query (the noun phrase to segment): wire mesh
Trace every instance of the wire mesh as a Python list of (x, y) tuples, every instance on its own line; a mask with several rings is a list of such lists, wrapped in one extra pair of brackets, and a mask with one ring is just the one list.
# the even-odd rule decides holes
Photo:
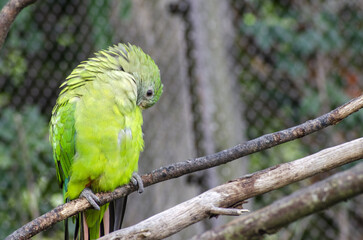
[[(161, 166), (230, 147), (244, 140), (292, 126), (329, 111), (353, 97), (362, 94), (363, 84), (362, 76), (363, 26), (362, 2), (358, 1), (245, 1), (231, 0), (226, 2), (207, 0), (194, 1), (68, 0), (48, 0), (37, 2), (20, 13), (13, 25), (0, 54), (0, 193), (0, 237), (4, 237), (22, 224), (62, 202), (61, 191), (57, 186), (47, 133), (47, 122), (59, 91), (59, 86), (76, 65), (91, 56), (96, 51), (119, 42), (130, 42), (141, 47), (152, 56), (160, 68), (165, 91), (159, 103), (144, 114), (145, 150), (141, 157), (140, 172), (148, 172)], [(143, 196), (132, 195), (128, 210), (128, 215), (125, 224), (130, 225), (193, 196), (204, 189), (244, 174), (307, 155), (322, 149), (362, 136), (363, 130), (360, 126), (363, 116), (362, 112), (358, 112), (338, 125), (307, 137), (251, 156), (248, 161), (224, 167), (208, 174), (175, 180), (149, 188)], [(292, 224), (275, 235), (265, 237), (273, 239), (359, 239), (363, 237), (361, 196), (335, 207)], [(252, 209), (257, 209), (295, 190), (326, 177), (334, 172), (322, 174), (254, 199)], [(184, 239), (215, 225), (199, 224), (173, 238)], [(61, 236), (62, 226), (58, 225), (43, 235), (55, 238)], [(0, 8), (5, 4), (6, 0), (0, 0)], [(202, 185), (203, 175), (207, 184)]]
[[(237, 35), (232, 53), (236, 63), (235, 70), (239, 76), (242, 87), (242, 99), (248, 107), (244, 113), (247, 124), (247, 137), (252, 138), (297, 124), (329, 111), (348, 100), (362, 94), (361, 63), (358, 59), (362, 48), (361, 3), (357, 1), (316, 1), (312, 2), (284, 1), (231, 1), (234, 15), (233, 19)], [(329, 210), (310, 217), (290, 226), (277, 234), (278, 239), (360, 239), (363, 232), (355, 227), (361, 221), (361, 217), (354, 217), (350, 214), (358, 207), (353, 199), (349, 204), (342, 204)], [(300, 157), (337, 144), (362, 136), (362, 128), (358, 125), (362, 118), (361, 113), (351, 117), (336, 127), (324, 130), (318, 133), (262, 153), (251, 156), (251, 170), (269, 166), (272, 162), (290, 161), (292, 157)], [(264, 205), (298, 188), (323, 178), (333, 173), (325, 173), (298, 184), (286, 187), (280, 191), (258, 197), (254, 203)], [(269, 158), (268, 166), (264, 161)]]

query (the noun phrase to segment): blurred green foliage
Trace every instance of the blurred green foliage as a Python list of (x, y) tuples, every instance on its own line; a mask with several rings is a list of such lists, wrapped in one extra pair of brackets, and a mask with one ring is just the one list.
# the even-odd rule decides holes
[(8, 56), (8, 61), (4, 61), (0, 62), (0, 72), (5, 75), (9, 76), (10, 79), (12, 79), (12, 84), (13, 82), (14, 86), (18, 86), (22, 84), (27, 67), (27, 63), (26, 59), (22, 56), (20, 51), (16, 49), (12, 49), (14, 50), (11, 50)]
[[(22, 50), (26, 45), (28, 53), (30, 54), (34, 53), (40, 49), (42, 45), (41, 45), (43, 36), (42, 32), (38, 31), (35, 23), (32, 19), (32, 15), (31, 14), (34, 8), (35, 7), (29, 7), (23, 11), (18, 15), (16, 20), (13, 24), (11, 30), (11, 34), (8, 34), (6, 48), (8, 52), (6, 61), (0, 61), (0, 74), (3, 76), (7, 76), (15, 87), (20, 86), (23, 82), (25, 78), (25, 74), (27, 70), (28, 63), (26, 58)], [(24, 38), (23, 36), (25, 32), (30, 32), (32, 37), (28, 38)], [(1, 0), (0, 6), (2, 6), (8, 1)]]
[(48, 138), (48, 120), (41, 114), (36, 106), (25, 106), (22, 110), (18, 111), (11, 108), (2, 109), (0, 116), (0, 222), (0, 238), (3, 239), (15, 229), (54, 207), (62, 203), (62, 196), (55, 177), (54, 163), (52, 159), (51, 148)]
[[(240, 63), (244, 59), (248, 59), (240, 75), (241, 83), (244, 89), (243, 99), (246, 106), (253, 110), (244, 115), (248, 119), (247, 135), (250, 139), (306, 121), (338, 106), (355, 96), (357, 74), (362, 76), (363, 32), (363, 15), (358, 8), (348, 4), (333, 8), (325, 1), (299, 3), (292, 1), (276, 1), (246, 0), (243, 6), (237, 28), (239, 40), (246, 40), (248, 44), (242, 47), (236, 62)], [(0, 236), (1, 239), (28, 221), (62, 203), (61, 191), (57, 184), (48, 136), (48, 126), (49, 112), (20, 100), (21, 107), (13, 108), (12, 98), (17, 96), (17, 90), (24, 88), (24, 82), (29, 81), (28, 86), (35, 86), (34, 82), (41, 82), (37, 87), (40, 91), (46, 89), (50, 81), (56, 81), (58, 85), (87, 54), (111, 45), (114, 41), (111, 23), (112, 1), (98, 1), (49, 0), (39, 2), (23, 10), (17, 18), (12, 27), (2, 51), (7, 57), (0, 60), (0, 77), (6, 81), (5, 91), (0, 93)], [(315, 139), (307, 144), (304, 139), (285, 144), (250, 156), (250, 171), (252, 172), (305, 156), (322, 148), (363, 135), (363, 128), (359, 127), (363, 119), (363, 114), (361, 110), (337, 125), (319, 133), (325, 145), (316, 144)], [(299, 188), (300, 184), (294, 184), (283, 189), (256, 198), (257, 209)], [(132, 0), (125, 0), (117, 10), (121, 19), (127, 19), (131, 14)], [(324, 83), (320, 87), (315, 81), (317, 64), (323, 64), (325, 69)], [(44, 232), (40, 238), (54, 239), (61, 236), (61, 224), (56, 224), (55, 230)], [(298, 225), (293, 223), (292, 228), (302, 232)], [(306, 233), (300, 233), (308, 239), (314, 239)], [(29, 69), (34, 71), (35, 75), (28, 76)], [(0, 0), (1, 8), (8, 0)], [(47, 98), (47, 104), (51, 105), (51, 101)]]
[[(57, 206), (63, 203), (62, 192), (58, 185), (48, 137), (48, 123), (52, 106), (59, 91), (58, 87), (72, 69), (96, 51), (111, 45), (114, 37), (110, 22), (112, 7), (111, 1), (102, 1), (96, 0), (82, 1), (64, 0), (60, 1), (52, 0), (45, 0), (32, 5), (22, 10), (12, 25), (5, 43), (1, 51), (0, 68), (0, 120), (0, 239), (4, 239), (9, 234), (26, 223)], [(57, 224), (50, 230), (37, 235), (34, 239), (63, 239), (63, 224)], [(126, 0), (120, 6), (119, 18), (126, 18), (130, 15), (132, 1)], [(0, 0), (0, 9), (4, 6), (7, 0)], [(38, 106), (34, 103), (46, 102), (47, 106)]]
[(92, 27), (93, 35), (92, 33), (93, 40), (97, 49), (101, 49), (111, 45), (112, 43), (112, 30), (109, 20), (109, 16), (111, 9), (111, 1), (107, 1), (91, 0), (88, 9), (88, 17), (90, 22), (92, 22)]
[[(362, 28), (363, 16), (358, 8), (351, 5), (342, 3), (338, 5), (328, 4), (329, 1), (318, 1), (299, 3), (291, 1), (270, 1), (256, 0), (244, 2), (239, 9), (242, 13), (238, 22), (239, 34), (242, 47), (238, 60), (248, 59), (245, 64), (240, 75), (240, 81), (245, 90), (242, 96), (247, 108), (245, 115), (247, 119), (247, 134), (249, 139), (290, 127), (319, 116), (339, 106), (362, 93), (360, 79), (363, 75), (361, 58), (363, 51), (363, 39)], [(342, 143), (362, 136), (363, 111), (359, 111), (336, 125), (312, 135), (250, 156), (250, 171), (252, 172), (309, 155), (324, 148)], [(337, 237), (339, 224), (330, 216), (321, 214), (312, 216), (304, 223), (305, 227), (299, 227), (300, 222), (290, 225), (287, 236), (280, 232), (265, 239), (330, 239), (325, 233), (326, 228), (319, 228), (319, 224), (325, 223), (327, 227), (336, 226), (331, 228)], [(260, 208), (304, 186), (320, 180), (326, 176), (317, 176), (312, 179), (297, 183), (255, 198), (255, 207)], [(251, 115), (251, 109), (256, 112)]]
[[(322, 2), (317, 3), (295, 4), (291, 2), (265, 1), (247, 1), (243, 14), (239, 22), (239, 34), (249, 41), (248, 47), (255, 49), (250, 53), (241, 51), (241, 60), (247, 55), (251, 60), (243, 70), (241, 74), (241, 83), (248, 94), (242, 96), (248, 106), (254, 106), (253, 102), (259, 99), (266, 103), (271, 99), (277, 102), (276, 106), (271, 106), (270, 111), (278, 110), (279, 119), (271, 119), (261, 113), (258, 120), (264, 122), (265, 128), (261, 129), (255, 122), (248, 129), (248, 138), (254, 138), (262, 134), (282, 129), (288, 124), (297, 124), (333, 109), (359, 94), (358, 76), (362, 75), (361, 61), (356, 61), (363, 53), (363, 35), (361, 29), (363, 20), (363, 16), (355, 6), (341, 4), (340, 8), (331, 6)], [(363, 114), (360, 112), (342, 122), (334, 131), (356, 126), (363, 120)], [(323, 71), (323, 79), (319, 79), (318, 72), (321, 67)], [(361, 135), (363, 132), (362, 127), (357, 129)], [(284, 89), (280, 84), (289, 84)], [(340, 21), (344, 17), (344, 24)]]

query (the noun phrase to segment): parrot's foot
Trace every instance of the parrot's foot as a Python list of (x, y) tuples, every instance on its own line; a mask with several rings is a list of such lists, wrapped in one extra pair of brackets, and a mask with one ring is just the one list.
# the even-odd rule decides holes
[(90, 188), (86, 188), (81, 192), (80, 197), (85, 197), (94, 209), (99, 210), (100, 210), (100, 205), (99, 207), (100, 202), (99, 198), (94, 194)]
[(134, 185), (138, 187), (138, 192), (139, 194), (143, 193), (144, 189), (143, 182), (140, 176), (137, 172), (133, 172), (131, 180), (133, 184)]

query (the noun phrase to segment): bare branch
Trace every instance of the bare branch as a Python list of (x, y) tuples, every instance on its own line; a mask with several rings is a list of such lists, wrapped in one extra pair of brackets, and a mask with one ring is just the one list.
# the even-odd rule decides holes
[[(209, 210), (209, 215), (221, 215), (236, 216), (243, 215), (241, 214), (245, 213), (250, 211), (248, 209), (244, 209), (228, 208), (217, 207), (212, 205)], [(242, 208), (242, 203), (241, 206)]]
[[(160, 168), (142, 176), (144, 187), (201, 170), (224, 164), (244, 156), (302, 137), (332, 125), (336, 124), (351, 114), (363, 107), (363, 95), (356, 98), (328, 113), (313, 120), (310, 120), (300, 125), (284, 130), (266, 135), (214, 154), (173, 164)], [(28, 223), (11, 234), (7, 239), (27, 239), (48, 228), (56, 223), (87, 209), (91, 206), (85, 198), (74, 200), (60, 206)], [(133, 185), (129, 184), (118, 188), (112, 193), (100, 193), (96, 195), (99, 196), (102, 205), (113, 200), (129, 194), (137, 189)]]
[(21, 10), (27, 6), (37, 1), (35, 0), (10, 0), (2, 9), (0, 13), (0, 49), (1, 49), (8, 33), (11, 25)]
[(246, 199), (271, 191), (322, 172), (324, 172), (350, 162), (363, 158), (363, 137), (356, 140), (334, 147), (323, 150), (315, 154), (287, 163), (282, 164), (269, 168), (230, 182), (212, 189), (200, 195), (167, 210), (151, 217), (135, 225), (112, 233), (101, 238), (102, 240), (111, 239), (141, 239), (145, 238), (152, 239), (162, 239), (182, 230), (188, 226), (211, 216), (211, 210), (218, 208), (227, 208), (238, 205)]
[(214, 230), (209, 231), (193, 238), (193, 240), (214, 239), (236, 239), (241, 240), (254, 239), (262, 236), (266, 233), (271, 234), (286, 226), (292, 222), (311, 214), (328, 208), (339, 202), (353, 197), (363, 192), (363, 163), (361, 163), (350, 169), (332, 176), (311, 186), (296, 192), (287, 197), (281, 199), (272, 204), (249, 215), (240, 217), (229, 223)]
[(155, 183), (167, 180), (171, 178), (175, 178), (194, 172), (221, 165), (242, 157), (273, 147), (280, 144), (300, 138), (330, 126), (338, 123), (342, 120), (363, 107), (363, 95), (362, 95), (328, 113), (317, 118), (291, 128), (262, 136), (257, 138), (235, 146), (229, 149), (224, 150), (217, 153), (186, 161), (177, 163), (155, 170), (152, 172), (143, 176), (144, 185), (149, 186), (149, 183), (155, 184)]

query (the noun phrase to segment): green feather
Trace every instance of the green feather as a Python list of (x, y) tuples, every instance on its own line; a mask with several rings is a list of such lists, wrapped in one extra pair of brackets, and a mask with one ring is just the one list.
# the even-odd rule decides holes
[[(152, 59), (136, 46), (119, 44), (97, 53), (94, 57), (82, 62), (69, 76), (61, 86), (63, 88), (53, 110), (50, 125), (50, 136), (57, 173), (58, 181), (63, 188), (65, 199), (76, 199), (85, 187), (89, 187), (95, 192), (101, 192), (112, 191), (117, 187), (129, 182), (133, 172), (138, 171), (138, 159), (144, 145), (141, 126), (143, 122), (141, 110), (152, 106), (158, 101), (163, 89), (158, 68)], [(91, 239), (98, 238), (99, 224), (108, 205), (101, 207), (101, 211), (89, 210), (85, 212), (86, 220), (91, 232)]]

